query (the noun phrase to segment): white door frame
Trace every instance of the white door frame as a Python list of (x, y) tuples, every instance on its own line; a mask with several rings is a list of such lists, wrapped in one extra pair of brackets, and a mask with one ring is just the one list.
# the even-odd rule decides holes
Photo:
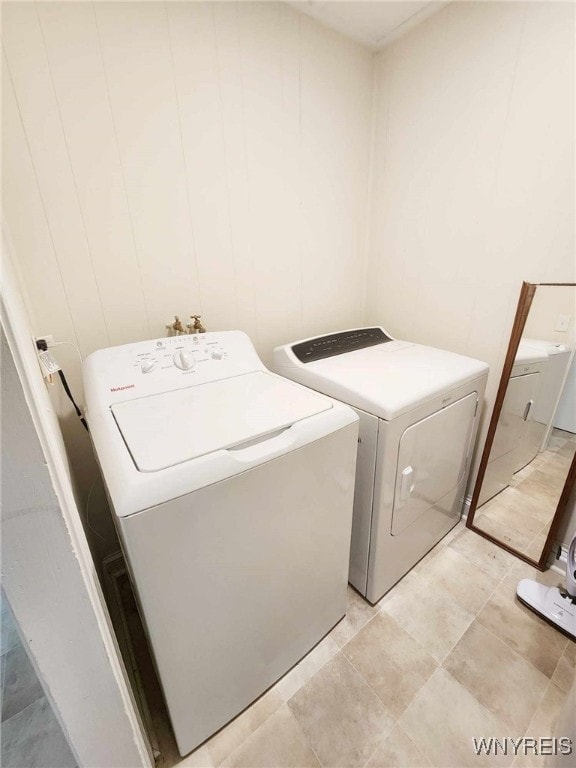
[[(131, 690), (75, 501), (61, 432), (49, 398), (32, 343), (32, 333), (5, 235), (2, 239), (1, 312), (2, 325), (14, 363), (6, 361), (6, 369), (13, 374), (9, 382), (8, 405), (20, 408), (21, 421), (10, 429), (10, 419), (5, 416), (10, 445), (5, 445), (6, 453), (30, 450), (43, 460), (30, 459), (25, 469), (35, 476), (33, 505), (26, 496), (26, 483), (6, 477), (6, 504), (2, 503), (3, 545), (2, 574), (3, 586), (40, 676), (80, 766), (100, 766), (104, 768), (151, 768), (154, 764), (149, 743)], [(15, 446), (18, 441), (26, 441), (26, 446)]]

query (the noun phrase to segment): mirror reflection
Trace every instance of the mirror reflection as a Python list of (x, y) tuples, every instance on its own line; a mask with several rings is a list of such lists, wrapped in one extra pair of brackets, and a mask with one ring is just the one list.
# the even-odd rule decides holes
[(576, 448), (576, 369), (574, 359), (575, 337), (574, 324), (576, 289), (572, 286), (538, 286), (527, 319), (508, 383), (473, 522), (474, 526), (536, 561), (540, 558), (566, 479)]

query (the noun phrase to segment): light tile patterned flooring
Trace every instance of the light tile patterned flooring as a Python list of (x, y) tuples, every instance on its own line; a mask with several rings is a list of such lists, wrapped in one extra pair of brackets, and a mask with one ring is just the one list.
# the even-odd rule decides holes
[(76, 762), (65, 736), (48, 700), (20, 638), (12, 612), (2, 590), (0, 594), (0, 630), (1, 723), (0, 764), (5, 768), (45, 768), (52, 766), (59, 768), (74, 768)]
[(576, 435), (554, 428), (547, 449), (536, 456), (534, 460), (515, 475), (510, 485), (479, 508), (475, 517), (475, 524), (482, 530), (493, 535), (510, 546), (537, 560), (544, 545), (576, 448)]
[(528, 576), (550, 584), (561, 584), (562, 576), (552, 571), (539, 573), (460, 524), (375, 606), (371, 606), (350, 588), (348, 614), (308, 656), (253, 705), (193, 753), (181, 760), (165, 725), (160, 738), (162, 749), (160, 768), (229, 766), (251, 768), (365, 766), (369, 768), (436, 766), (458, 768), (487, 765), (539, 766), (538, 758), (479, 757), (473, 752), (472, 737), (551, 736), (553, 723), (575, 674), (576, 644), (537, 617), (514, 598), (517, 580)]

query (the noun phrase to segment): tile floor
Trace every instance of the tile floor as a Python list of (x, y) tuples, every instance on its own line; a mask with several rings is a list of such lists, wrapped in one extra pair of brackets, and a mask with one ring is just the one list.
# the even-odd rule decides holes
[(369, 768), (439, 766), (443, 768), (488, 765), (539, 766), (538, 758), (476, 757), (472, 747), (472, 737), (551, 736), (553, 723), (575, 674), (576, 644), (537, 617), (514, 598), (517, 580), (528, 576), (552, 584), (561, 583), (561, 576), (552, 571), (541, 574), (460, 524), (375, 606), (371, 606), (350, 588), (348, 614), (308, 656), (253, 705), (184, 760), (178, 756), (166, 722), (160, 724), (161, 768), (230, 766), (250, 768), (365, 766)]
[(69, 746), (20, 639), (15, 622), (3, 592), (0, 597), (1, 605), (0, 625), (1, 629), (1, 735), (0, 764), (5, 768), (74, 768), (76, 763)]
[(567, 473), (576, 450), (576, 435), (554, 428), (547, 448), (519, 472), (515, 474), (511, 485), (481, 506), (475, 515), (475, 525), (482, 530), (493, 535), (503, 542), (535, 559), (540, 555), (566, 479)]

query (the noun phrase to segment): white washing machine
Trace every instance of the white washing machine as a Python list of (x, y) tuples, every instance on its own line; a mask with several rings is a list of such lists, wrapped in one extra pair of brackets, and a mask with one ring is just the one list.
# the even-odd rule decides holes
[(96, 351), (83, 362), (88, 422), (149, 639), (180, 754), (188, 753), (251, 703), (308, 652), (345, 614), (358, 424), (354, 410), (267, 371), (246, 334), (234, 331), (154, 340)]
[(573, 351), (570, 367), (569, 367), (563, 389), (553, 421), (553, 427), (567, 431), (576, 434), (576, 356)]
[(393, 339), (379, 326), (344, 331), (301, 341), (277, 348), (274, 352), (274, 368), (278, 373), (351, 405), (359, 416), (360, 428), (349, 581), (373, 604), (414, 566), (460, 519), (478, 420), (479, 405), (482, 401), (489, 367), (483, 362), (433, 348)]
[(532, 418), (538, 398), (548, 359), (547, 351), (541, 347), (535, 347), (520, 342), (509, 379), (496, 430), (477, 506), (480, 506), (510, 485), (514, 475), (530, 462), (537, 454), (543, 438), (543, 426)]
[(532, 418), (543, 426), (542, 433), (542, 439), (538, 451), (546, 450), (551, 431), (554, 425), (555, 417), (567, 378), (574, 352), (568, 345), (558, 342), (543, 340), (524, 338), (520, 344), (544, 349), (548, 357), (537, 399), (532, 409)]

